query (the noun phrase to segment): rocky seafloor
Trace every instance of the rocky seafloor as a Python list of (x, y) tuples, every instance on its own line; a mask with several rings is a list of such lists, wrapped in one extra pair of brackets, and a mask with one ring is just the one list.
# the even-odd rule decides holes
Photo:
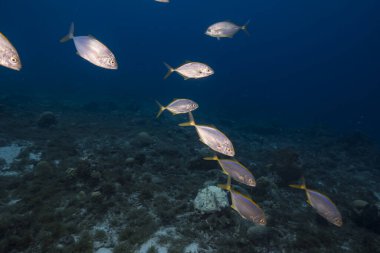
[[(361, 133), (338, 134), (320, 127), (298, 129), (282, 127), (273, 123), (237, 122), (229, 119), (206, 121), (206, 112), (194, 112), (200, 118), (199, 122), (215, 125), (232, 139), (237, 153), (236, 158), (250, 169), (256, 177), (257, 185), (254, 189), (234, 183), (236, 189), (251, 196), (265, 211), (268, 223), (266, 227), (257, 226), (241, 217), (229, 207), (213, 212), (202, 213), (194, 208), (194, 200), (200, 190), (208, 186), (227, 182), (216, 162), (205, 161), (201, 158), (214, 154), (198, 140), (194, 128), (177, 126), (188, 119), (184, 115), (173, 116), (166, 112), (159, 119), (155, 119), (156, 108), (153, 100), (144, 104), (136, 101), (123, 104), (102, 101), (82, 103), (59, 101), (36, 102), (31, 99), (5, 96), (0, 99), (0, 252), (96, 252), (135, 253), (172, 252), (252, 252), (317, 252), (380, 252), (380, 152), (375, 143)], [(336, 204), (342, 213), (344, 225), (340, 228), (326, 222), (307, 204), (305, 193), (287, 186), (305, 175), (307, 186), (327, 194)]]

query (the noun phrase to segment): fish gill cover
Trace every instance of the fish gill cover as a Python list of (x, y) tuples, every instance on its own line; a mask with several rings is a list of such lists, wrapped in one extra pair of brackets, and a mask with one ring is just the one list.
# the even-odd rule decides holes
[[(380, 154), (379, 150), (380, 66), (380, 2), (375, 0), (361, 1), (253, 1), (249, 0), (223, 1), (138, 0), (134, 1), (0, 1), (0, 252), (294, 252), (380, 252)], [(221, 168), (220, 164), (202, 159), (216, 156), (236, 164), (244, 164), (244, 170)], [(179, 127), (179, 123), (187, 122), (190, 111), (199, 127)], [(241, 173), (254, 176), (255, 187), (242, 183)], [(288, 186), (300, 186), (302, 176), (306, 178), (308, 188), (302, 192)], [(155, 100), (169, 110), (156, 119), (159, 108)], [(331, 208), (342, 217), (337, 224), (331, 214)], [(235, 179), (226, 186), (214, 187), (225, 183), (230, 176)], [(217, 151), (231, 149), (235, 149), (225, 156)], [(73, 21), (76, 29), (68, 29)], [(265, 226), (257, 221), (265, 219)]]

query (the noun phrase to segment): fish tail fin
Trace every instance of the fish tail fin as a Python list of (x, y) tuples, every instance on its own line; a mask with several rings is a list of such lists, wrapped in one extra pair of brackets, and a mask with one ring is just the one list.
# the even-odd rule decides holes
[(218, 187), (225, 190), (230, 191), (231, 189), (231, 177), (229, 176), (228, 175), (227, 184), (219, 184)]
[(187, 113), (189, 114), (189, 121), (184, 123), (179, 124), (179, 126), (195, 126), (196, 124), (194, 120), (194, 118), (191, 112)]
[(164, 80), (168, 78), (175, 70), (175, 69), (165, 62), (164, 61), (164, 65), (168, 68), (168, 71), (164, 77)]
[(73, 39), (74, 35), (74, 23), (72, 22), (69, 29), (69, 33), (60, 40), (61, 43), (63, 43), (69, 40)]
[(207, 160), (213, 160), (217, 161), (218, 159), (219, 158), (215, 155), (212, 157), (205, 157), (202, 159)]
[(243, 30), (249, 37), (250, 35), (250, 34), (248, 30), (248, 26), (250, 22), (250, 20), (248, 20), (242, 27), (241, 25), (241, 30)]
[(306, 186), (304, 177), (302, 177), (301, 180), (301, 185), (290, 184), (289, 186), (293, 188), (305, 190), (307, 189)]
[(158, 118), (166, 108), (167, 107), (162, 106), (156, 99), (156, 102), (160, 109), (159, 110), (156, 116), (156, 118)]

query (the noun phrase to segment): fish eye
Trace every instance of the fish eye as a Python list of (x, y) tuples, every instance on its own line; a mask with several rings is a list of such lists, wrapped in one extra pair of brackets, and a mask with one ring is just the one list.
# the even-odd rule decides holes
[(261, 218), (259, 221), (260, 224), (265, 224), (266, 223), (264, 218)]
[(111, 66), (115, 65), (116, 62), (115, 61), (113, 58), (109, 58), (111, 59), (108, 59), (108, 64), (113, 65)]
[(17, 63), (17, 61), (16, 57), (11, 57), (10, 59), (12, 63)]

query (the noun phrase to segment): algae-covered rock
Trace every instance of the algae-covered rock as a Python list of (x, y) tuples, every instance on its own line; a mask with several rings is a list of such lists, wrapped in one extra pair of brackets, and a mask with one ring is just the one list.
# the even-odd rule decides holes
[(57, 124), (58, 121), (57, 118), (54, 113), (47, 111), (40, 114), (38, 119), (37, 122), (38, 127), (43, 128), (48, 128), (52, 127), (52, 126)]

